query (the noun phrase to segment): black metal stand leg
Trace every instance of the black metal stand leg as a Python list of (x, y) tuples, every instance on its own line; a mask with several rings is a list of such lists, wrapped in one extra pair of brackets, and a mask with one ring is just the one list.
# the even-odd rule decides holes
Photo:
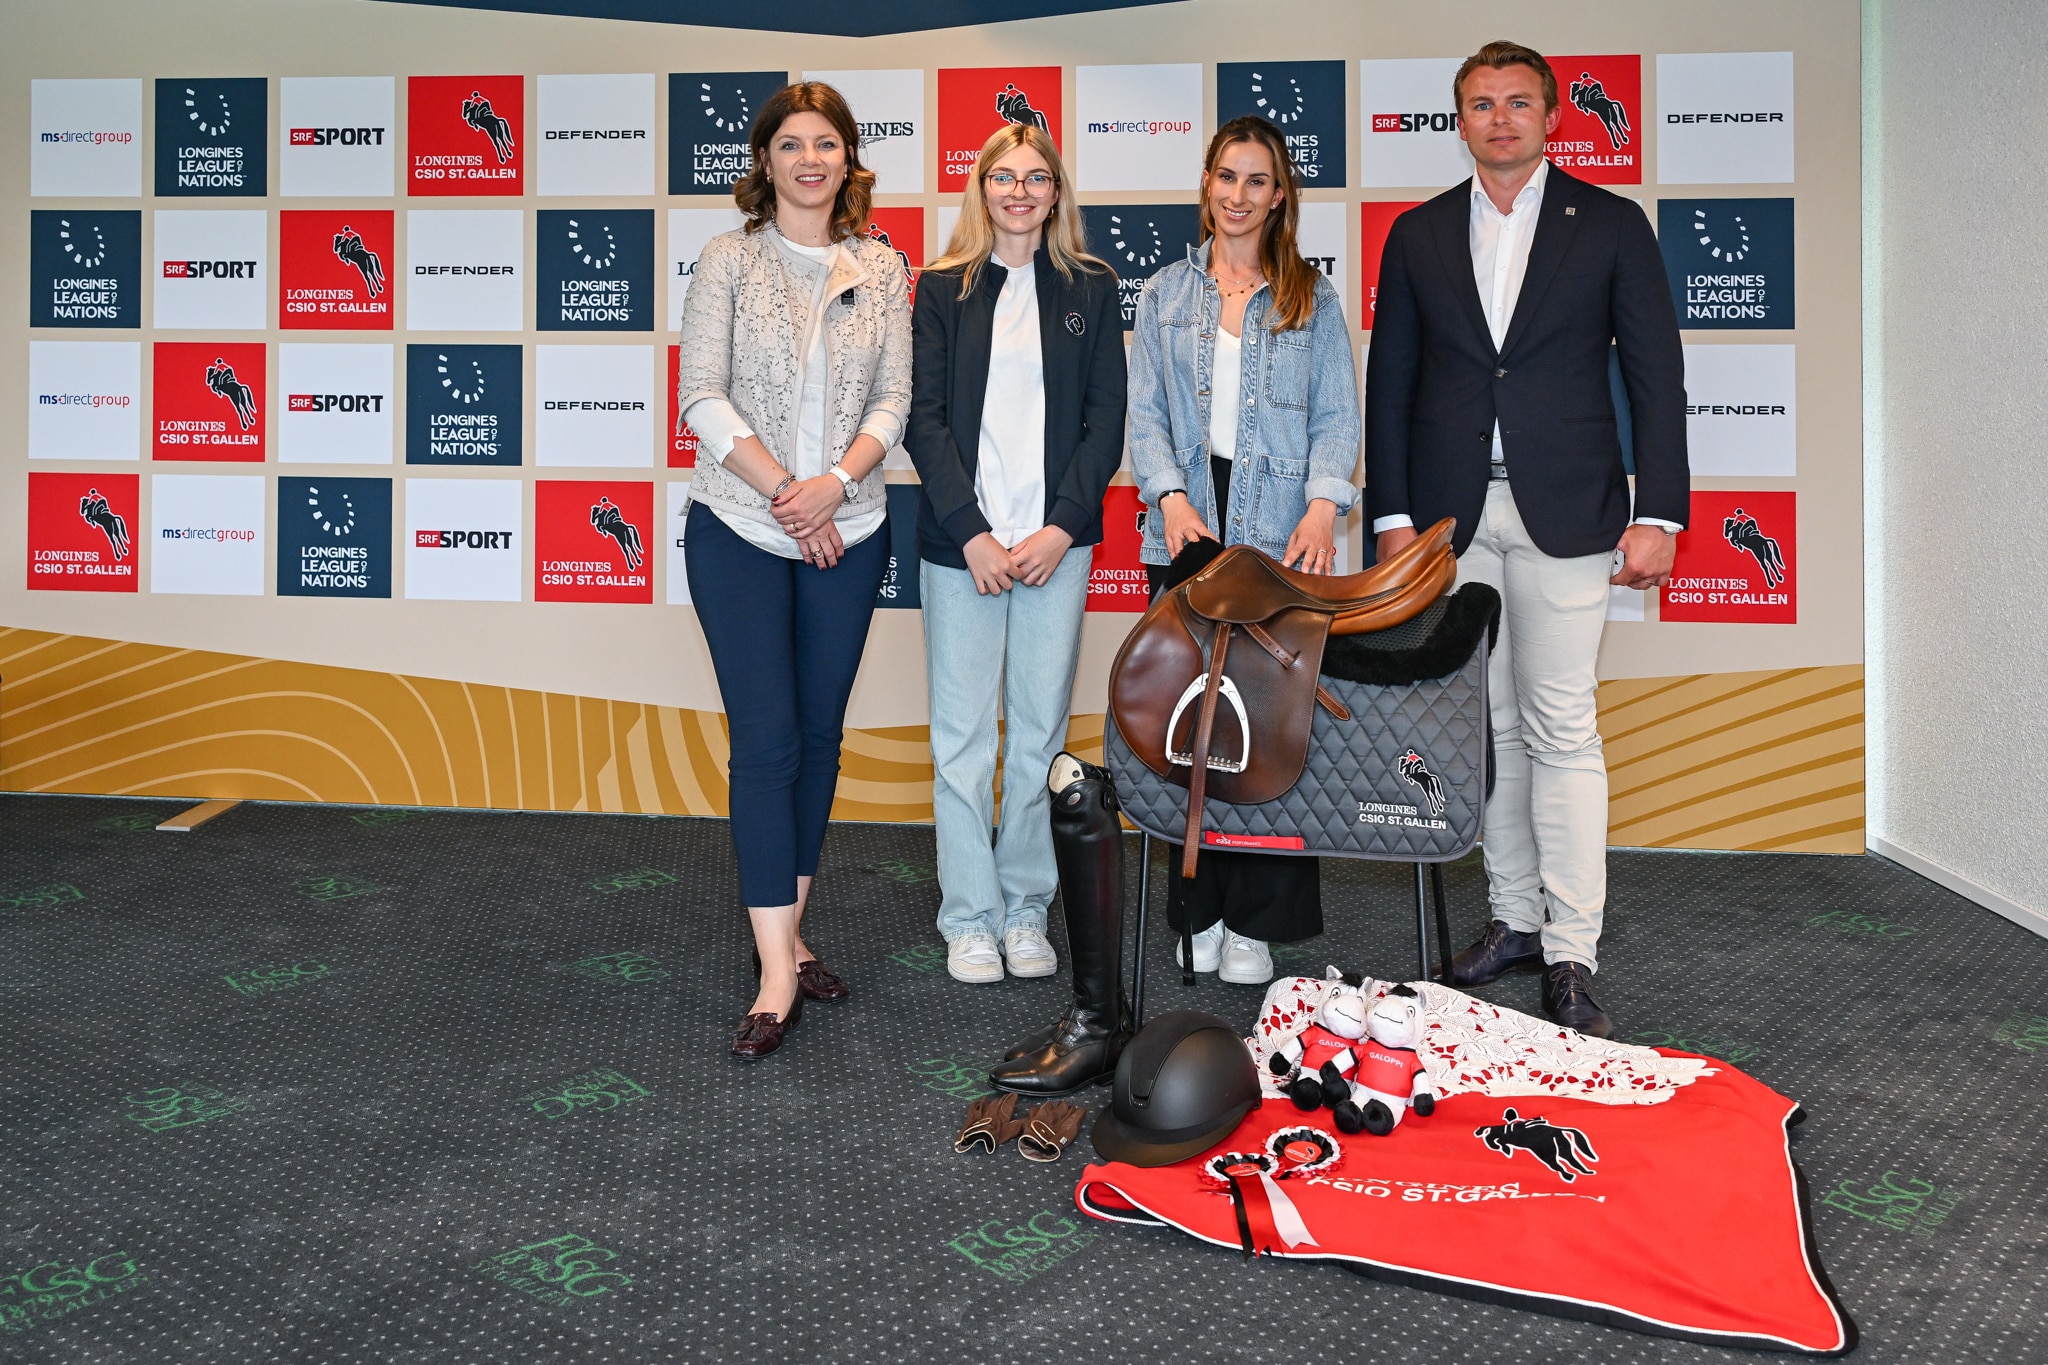
[(1151, 840), (1149, 834), (1141, 834), (1141, 851), (1137, 902), (1132, 997), (1133, 1029), (1142, 1028), (1144, 1020), (1144, 993), (1145, 987), (1147, 923), (1149, 915), (1149, 881)]
[(1424, 865), (1418, 862), (1413, 864), (1414, 874), (1417, 943), (1419, 967), (1417, 980), (1431, 979), (1429, 948), (1429, 926), (1426, 902)]
[(1441, 864), (1431, 864), (1429, 870), (1438, 948), (1438, 979), (1449, 985), (1450, 980), (1452, 951), (1446, 917), (1446, 902)]

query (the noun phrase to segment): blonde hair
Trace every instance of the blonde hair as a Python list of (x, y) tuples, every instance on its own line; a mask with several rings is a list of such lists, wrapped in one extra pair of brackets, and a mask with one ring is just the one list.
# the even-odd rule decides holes
[[(1056, 194), (1063, 194), (1069, 183), (1059, 152), (1046, 132), (1034, 126), (1009, 124), (992, 134), (981, 149), (962, 197), (961, 211), (944, 254), (926, 268), (931, 271), (961, 267), (961, 298), (967, 297), (976, 285), (982, 267), (995, 247), (995, 231), (986, 197), (986, 175), (1005, 154), (1023, 147), (1038, 153), (1053, 176)], [(1043, 238), (1050, 260), (1063, 277), (1070, 280), (1076, 271), (1113, 273), (1109, 264), (1087, 251), (1086, 235), (1079, 208), (1056, 197), (1043, 227)]]

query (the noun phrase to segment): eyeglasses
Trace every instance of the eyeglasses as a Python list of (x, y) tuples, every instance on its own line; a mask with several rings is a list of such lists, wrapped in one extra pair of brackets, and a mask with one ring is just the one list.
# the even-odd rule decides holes
[[(1032, 172), (1021, 178), (1021, 183), (1031, 197), (1043, 197), (1053, 191), (1057, 183), (1051, 174), (1043, 172)], [(986, 174), (983, 181), (990, 189), (1006, 194), (1013, 190), (1020, 182), (1019, 176), (1007, 171), (997, 171)]]

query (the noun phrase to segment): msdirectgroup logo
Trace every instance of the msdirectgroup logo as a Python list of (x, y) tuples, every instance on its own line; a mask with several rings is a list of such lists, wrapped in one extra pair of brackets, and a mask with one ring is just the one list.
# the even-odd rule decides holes
[(1797, 622), (1796, 492), (1716, 491), (1691, 493), (1689, 528), (1679, 533), (1671, 576), (1661, 594), (1660, 619), (1673, 622), (1748, 622), (1792, 624)]
[(654, 528), (652, 482), (626, 480), (543, 480), (536, 484), (535, 533), (535, 601), (652, 603), (651, 533)]
[(1153, 190), (1191, 191), (1199, 186), (1202, 148), (1202, 67), (1198, 63), (1076, 67), (1076, 175), (1079, 189), (1094, 191)]
[(517, 196), (523, 192), (524, 150), (524, 77), (518, 76), (440, 77), (416, 76), (408, 78), (408, 162), (407, 193), (416, 196)]
[(390, 598), (392, 483), (388, 478), (314, 478), (285, 476), (278, 479), (276, 583), (279, 596)]
[(259, 475), (157, 475), (151, 478), (150, 585), (151, 592), (257, 596), (264, 592), (265, 479)]
[(153, 349), (153, 458), (159, 460), (237, 462), (260, 462), (265, 458), (266, 350), (264, 343), (192, 342), (157, 342)]
[(394, 352), (390, 344), (281, 343), (278, 350), (279, 415), (276, 421), (281, 462), (367, 464), (387, 464), (392, 461)]
[(415, 344), (407, 345), (407, 399), (406, 463), (516, 467), (522, 463), (523, 372), (522, 348), (516, 345), (447, 345)]
[(1043, 67), (943, 68), (938, 71), (938, 140), (939, 190), (951, 193), (965, 188), (983, 143), (998, 129), (1011, 125), (1033, 126), (1047, 133), (1058, 147), (1063, 141), (1062, 69), (1057, 66)]
[(154, 324), (159, 328), (256, 330), (265, 326), (267, 314), (268, 222), (264, 210), (156, 211), (154, 218)]
[(156, 121), (155, 192), (158, 197), (190, 196), (261, 197), (268, 193), (268, 79), (257, 78), (157, 79), (155, 93)]
[(1347, 164), (1345, 64), (1342, 60), (1217, 64), (1217, 113), (1218, 125), (1245, 114), (1260, 117), (1274, 124), (1284, 136), (1303, 185), (1308, 188), (1340, 188), (1345, 185)]
[(395, 224), (392, 210), (283, 210), (280, 215), (281, 290), (280, 325), (286, 329), (353, 330), (389, 330), (392, 326), (392, 304), (388, 272), (395, 264)]
[(1658, 238), (1681, 327), (1692, 329), (1789, 329), (1795, 326), (1794, 199), (1788, 198), (1663, 199), (1658, 202)]
[(1641, 184), (1641, 151), (1644, 119), (1641, 97), (1641, 58), (1637, 53), (1593, 56), (1565, 56), (1549, 58), (1559, 82), (1561, 116), (1558, 128), (1545, 143), (1548, 160), (1580, 179), (1597, 184)]
[(30, 160), (30, 194), (36, 196), (101, 197), (132, 197), (142, 194), (142, 81), (135, 79), (38, 79), (31, 81)]
[(30, 326), (35, 327), (94, 328), (140, 328), (140, 211), (82, 211), (68, 210), (32, 210), (30, 217)]
[(1137, 298), (1145, 283), (1168, 264), (1185, 257), (1199, 233), (1199, 209), (1193, 204), (1159, 204), (1151, 205), (1087, 205), (1081, 209), (1091, 248), (1111, 264), (1120, 281), (1123, 327), (1132, 328)]
[(1663, 54), (1657, 56), (1658, 128), (1658, 180), (1667, 184), (1734, 184), (1789, 183), (1794, 180), (1794, 60), (1792, 52)]
[(654, 347), (545, 345), (536, 348), (537, 415), (536, 462), (541, 465), (597, 467), (647, 467), (653, 463)]
[(669, 77), (669, 123), (667, 191), (672, 195), (729, 195), (732, 185), (751, 170), (749, 135), (754, 115), (773, 94), (789, 82), (787, 71), (673, 73)]
[(536, 307), (539, 330), (620, 331), (651, 331), (654, 324), (654, 215), (651, 209), (541, 210), (537, 212)]
[(136, 533), (139, 526), (139, 474), (82, 474), (32, 472), (28, 476), (27, 587), (31, 590), (138, 592)]
[(27, 455), (32, 459), (137, 460), (139, 456), (142, 399), (141, 348), (138, 342), (60, 342), (31, 340), (29, 344), (29, 398)]
[(283, 196), (384, 197), (394, 194), (396, 135), (394, 77), (284, 77), (280, 83), (280, 115), (285, 131), (280, 150), (280, 189)]

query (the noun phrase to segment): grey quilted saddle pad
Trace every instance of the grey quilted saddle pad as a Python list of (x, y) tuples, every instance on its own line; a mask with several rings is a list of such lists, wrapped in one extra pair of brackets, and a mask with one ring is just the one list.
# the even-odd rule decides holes
[[(1205, 830), (1224, 839), (1300, 838), (1301, 849), (1266, 848), (1261, 851), (1416, 862), (1450, 861), (1470, 851), (1480, 835), (1489, 755), (1486, 647), (1482, 641), (1462, 667), (1442, 678), (1401, 685), (1364, 684), (1324, 675), (1321, 683), (1353, 714), (1350, 721), (1339, 721), (1317, 706), (1303, 775), (1292, 789), (1272, 801), (1242, 806), (1207, 798)], [(1137, 761), (1111, 717), (1105, 727), (1105, 756), (1126, 815), (1146, 833), (1176, 844), (1184, 838), (1187, 792)]]

